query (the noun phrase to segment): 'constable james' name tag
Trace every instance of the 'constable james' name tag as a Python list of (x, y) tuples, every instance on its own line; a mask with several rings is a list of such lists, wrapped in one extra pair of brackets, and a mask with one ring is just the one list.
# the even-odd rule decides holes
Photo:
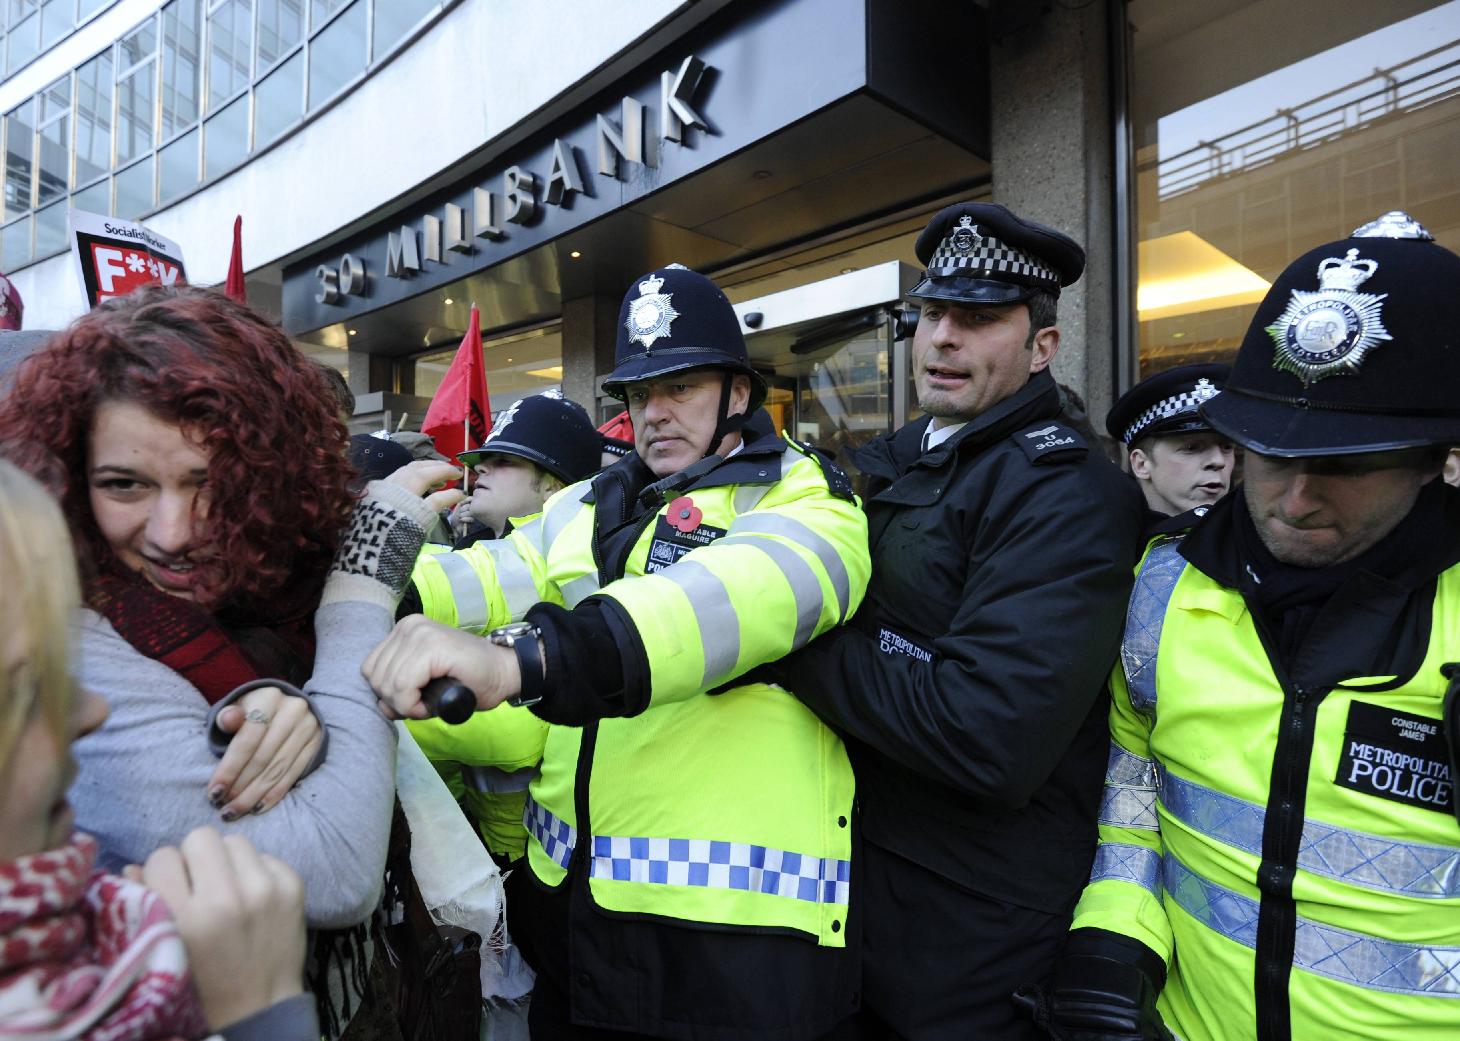
[(1350, 705), (1342, 755), (1335, 780), (1338, 785), (1369, 795), (1439, 812), (1450, 812), (1454, 787), (1447, 759), (1448, 750), (1439, 719), (1398, 712), (1377, 705), (1356, 701)]

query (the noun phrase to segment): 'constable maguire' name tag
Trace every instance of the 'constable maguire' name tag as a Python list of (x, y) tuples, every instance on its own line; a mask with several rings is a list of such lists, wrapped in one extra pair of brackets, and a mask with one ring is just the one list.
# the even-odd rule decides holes
[(1352, 790), (1401, 803), (1447, 813), (1451, 811), (1454, 787), (1447, 759), (1448, 750), (1439, 719), (1398, 712), (1380, 706), (1356, 701), (1350, 704), (1344, 746), (1335, 783)]

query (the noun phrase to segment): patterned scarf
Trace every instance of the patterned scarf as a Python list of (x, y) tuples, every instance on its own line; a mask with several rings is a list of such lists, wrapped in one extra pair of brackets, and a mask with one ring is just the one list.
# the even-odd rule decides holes
[(314, 651), (312, 612), (318, 601), (318, 583), (298, 582), (291, 594), (280, 596), (285, 608), (269, 617), (234, 607), (215, 613), (196, 603), (160, 591), (135, 574), (113, 566), (103, 570), (89, 583), (88, 604), (108, 619), (120, 636), (139, 652), (162, 663), (188, 680), (212, 706), (242, 684), (265, 677), (281, 678), (299, 687), (308, 678)]
[(209, 1032), (188, 977), (184, 945), (163, 901), (143, 886), (120, 877), (93, 871), (96, 841), (78, 832), (67, 846), (0, 864), (0, 1038), (33, 1041), (145, 1041), (149, 1039), (198, 1038)]

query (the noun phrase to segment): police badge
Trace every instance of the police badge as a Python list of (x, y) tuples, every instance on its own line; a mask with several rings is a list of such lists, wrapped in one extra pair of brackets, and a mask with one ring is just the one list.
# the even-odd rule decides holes
[(1358, 249), (1349, 249), (1342, 259), (1330, 257), (1318, 264), (1320, 288), (1317, 292), (1294, 290), (1286, 309), (1274, 324), (1265, 327), (1277, 346), (1272, 367), (1298, 375), (1305, 387), (1331, 375), (1357, 372), (1369, 350), (1392, 338), (1382, 324), (1382, 302), (1389, 294), (1366, 294), (1355, 291), (1379, 268), (1376, 261), (1358, 259)]
[(632, 303), (626, 325), (631, 339), (638, 341), (648, 350), (656, 339), (669, 336), (671, 322), (680, 315), (673, 307), (671, 302), (672, 294), (660, 294), (659, 289), (664, 285), (664, 279), (654, 274), (639, 283), (640, 297)]
[(965, 254), (970, 252), (983, 241), (983, 236), (979, 234), (977, 225), (972, 224), (972, 217), (965, 214), (960, 219), (958, 225), (949, 237), (949, 246), (956, 252)]

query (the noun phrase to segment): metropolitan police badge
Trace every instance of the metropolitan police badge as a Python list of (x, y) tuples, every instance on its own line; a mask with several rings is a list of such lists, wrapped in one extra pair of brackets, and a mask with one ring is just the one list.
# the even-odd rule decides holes
[(1330, 257), (1318, 264), (1320, 287), (1316, 292), (1293, 290), (1287, 307), (1274, 324), (1265, 327), (1277, 346), (1272, 367), (1298, 375), (1305, 387), (1331, 375), (1357, 372), (1368, 352), (1384, 341), (1393, 339), (1382, 324), (1382, 302), (1388, 294), (1362, 294), (1356, 289), (1377, 271), (1377, 261), (1359, 259), (1357, 249), (1349, 249), (1342, 259)]
[(965, 214), (960, 219), (958, 225), (950, 235), (948, 241), (951, 248), (958, 253), (969, 253), (983, 240), (983, 236), (979, 234), (977, 225), (972, 224), (972, 217)]
[(643, 344), (647, 351), (656, 339), (669, 336), (671, 322), (680, 315), (673, 307), (671, 302), (672, 294), (658, 292), (664, 283), (664, 279), (654, 274), (639, 283), (640, 297), (632, 303), (626, 325), (631, 338)]

